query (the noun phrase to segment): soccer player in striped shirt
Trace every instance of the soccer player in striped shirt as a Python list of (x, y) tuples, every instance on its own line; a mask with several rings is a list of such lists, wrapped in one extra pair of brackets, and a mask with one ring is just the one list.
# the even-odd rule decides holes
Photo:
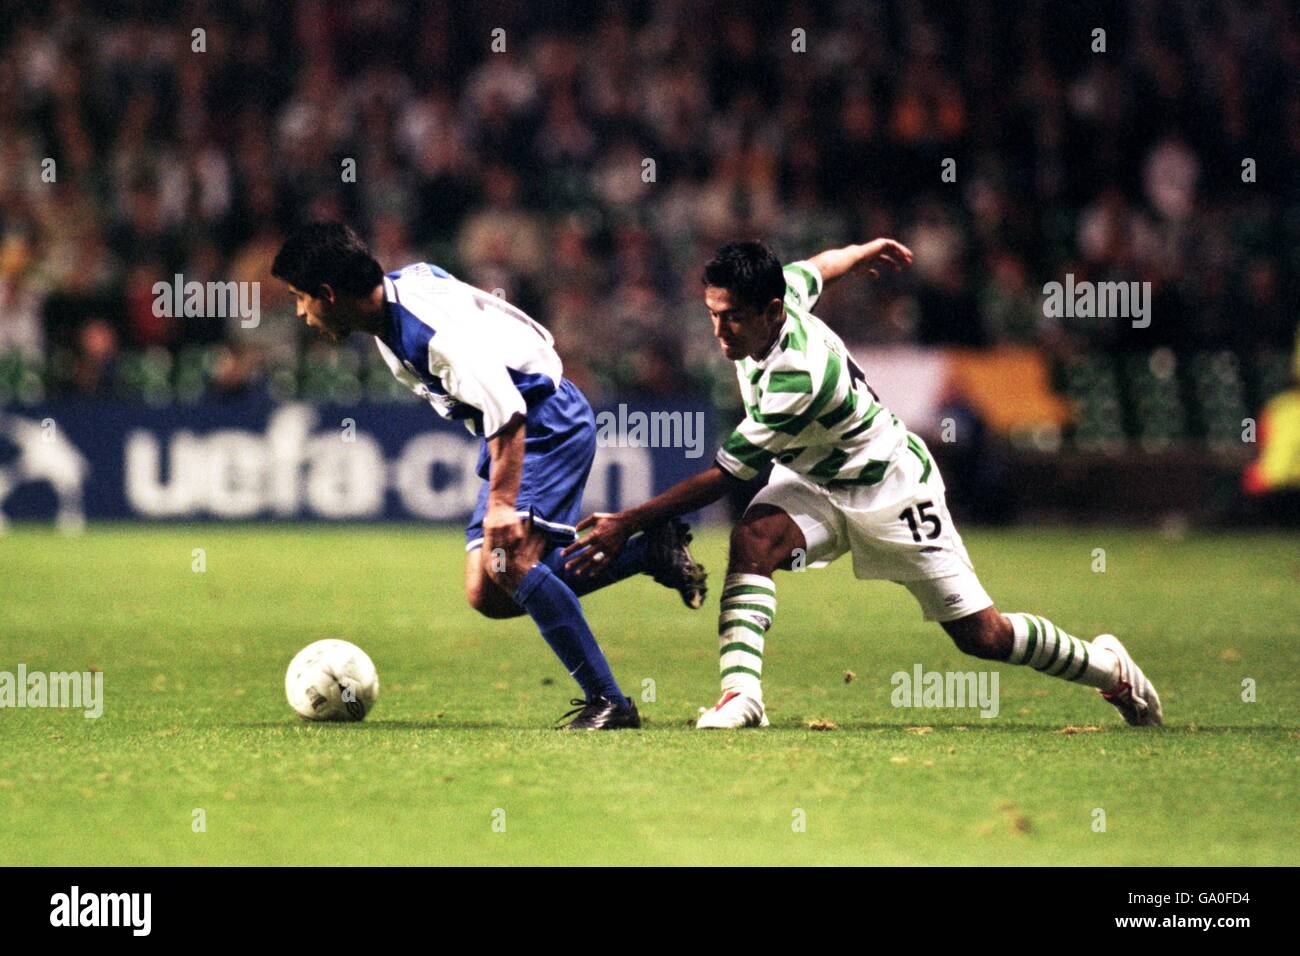
[(848, 552), (857, 578), (890, 580), (904, 585), (918, 601), (926, 619), (939, 622), (961, 651), (982, 658), (1030, 666), (1045, 674), (1095, 687), (1133, 725), (1162, 723), (1161, 704), (1154, 688), (1113, 634), (1081, 641), (1035, 613), (999, 613), (980, 583), (946, 505), (944, 483), (924, 442), (883, 406), (839, 337), (811, 312), (825, 284), (857, 270), (876, 277), (882, 268), (900, 269), (911, 263), (911, 251), (889, 238), (828, 251), (784, 267), (774, 253), (759, 241), (725, 245), (704, 268), (704, 300), (724, 356), (734, 361), (747, 415), (719, 451), (712, 467), (639, 506), (618, 513), (591, 515), (578, 526), (588, 536), (566, 550), (569, 567), (582, 574), (617, 554), (628, 537), (648, 525), (697, 510), (725, 496), (733, 482), (751, 480), (771, 463), (771, 475), (734, 530), (718, 625), (722, 697), (696, 724), (703, 729), (768, 725), (761, 684), (765, 638), (776, 614), (775, 570), (823, 566)]

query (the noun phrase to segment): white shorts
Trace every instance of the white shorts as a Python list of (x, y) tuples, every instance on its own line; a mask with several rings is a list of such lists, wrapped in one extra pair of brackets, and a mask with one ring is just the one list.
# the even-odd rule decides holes
[(926, 468), (919, 456), (907, 449), (892, 461), (881, 481), (874, 485), (829, 489), (777, 464), (768, 483), (749, 505), (770, 505), (787, 513), (802, 530), (808, 551), (803, 560), (804, 567), (821, 567), (851, 551), (854, 571), (858, 579), (889, 580), (906, 586), (920, 604), (925, 619), (942, 622), (959, 619), (994, 605), (981, 585), (946, 504), (945, 487), (937, 467)]

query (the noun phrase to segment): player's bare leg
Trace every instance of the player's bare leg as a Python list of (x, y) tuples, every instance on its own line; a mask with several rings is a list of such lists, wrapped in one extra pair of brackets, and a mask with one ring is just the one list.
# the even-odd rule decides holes
[(941, 624), (959, 649), (976, 657), (1028, 665), (1043, 673), (1097, 688), (1105, 700), (1115, 705), (1129, 725), (1160, 725), (1163, 719), (1162, 707), (1155, 688), (1114, 635), (1102, 635), (1090, 642), (1069, 635), (1044, 618), (1024, 613), (1001, 614), (992, 606), (976, 613)]
[(751, 507), (732, 533), (729, 565), (721, 600), (719, 635), (722, 696), (716, 705), (698, 718), (698, 729), (731, 729), (769, 725), (762, 699), (761, 678), (765, 631), (771, 626), (775, 612), (774, 570), (791, 567), (796, 552), (806, 549), (804, 534), (785, 510), (762, 504)]
[(952, 621), (942, 622), (942, 626), (961, 652), (983, 659), (1006, 661), (1011, 655), (1014, 639), (1012, 623), (994, 607), (990, 606), (973, 614)]
[(504, 555), (497, 556), (478, 548), (467, 553), (465, 581), (466, 598), (471, 607), (484, 616), (493, 619), (505, 619), (521, 616), (526, 612), (514, 602), (510, 594), (496, 582), (488, 572), (488, 562), (500, 561), (504, 571)]
[(465, 586), (467, 601), (474, 610), (491, 619), (506, 619), (524, 615), (525, 611), (514, 600), (512, 596), (519, 582), (550, 546), (545, 535), (539, 529), (531, 528), (522, 547), (509, 554), (503, 549), (489, 552), (486, 548), (477, 548), (467, 553)]

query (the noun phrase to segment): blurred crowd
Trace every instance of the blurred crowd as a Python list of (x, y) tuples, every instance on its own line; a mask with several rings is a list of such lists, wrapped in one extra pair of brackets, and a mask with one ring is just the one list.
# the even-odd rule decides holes
[[(0, 346), (64, 368), (63, 389), (97, 393), (121, 351), (223, 346), (219, 384), (235, 389), (315, 347), (268, 267), (282, 237), (297, 223), (326, 216), (355, 224), (388, 269), (424, 258), (522, 306), (555, 332), (568, 375), (598, 398), (616, 391), (671, 396), (717, 382), (730, 391), (699, 294), (700, 266), (722, 241), (761, 236), (791, 260), (846, 242), (892, 234), (914, 248), (915, 269), (877, 283), (849, 279), (828, 293), (819, 312), (852, 343), (1037, 344), (1048, 349), (1290, 349), (1300, 308), (1300, 13), (1287, 0), (1081, 3), (921, 0), (886, 2), (414, 2), (410, 0), (141, 0), (111, 4), (32, 0), (0, 4)], [(1138, 331), (1126, 319), (1046, 319), (1041, 287), (1069, 273), (1080, 279), (1151, 281), (1154, 323)], [(152, 286), (179, 273), (187, 281), (261, 281), (261, 324), (249, 330), (238, 319), (157, 317)]]

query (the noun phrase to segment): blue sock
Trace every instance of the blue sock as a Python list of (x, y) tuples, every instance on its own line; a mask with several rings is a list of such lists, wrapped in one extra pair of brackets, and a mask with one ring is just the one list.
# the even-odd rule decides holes
[(513, 598), (532, 617), (544, 638), (579, 685), (588, 700), (600, 695), (627, 706), (627, 701), (617, 684), (602, 651), (584, 618), (581, 606), (573, 591), (544, 564), (539, 563), (526, 574)]
[(577, 596), (581, 597), (631, 576), (645, 571), (649, 548), (647, 535), (641, 534), (629, 540), (618, 556), (596, 572), (578, 576), (563, 568), (566, 558), (562, 558), (558, 548), (548, 553), (542, 560)]

